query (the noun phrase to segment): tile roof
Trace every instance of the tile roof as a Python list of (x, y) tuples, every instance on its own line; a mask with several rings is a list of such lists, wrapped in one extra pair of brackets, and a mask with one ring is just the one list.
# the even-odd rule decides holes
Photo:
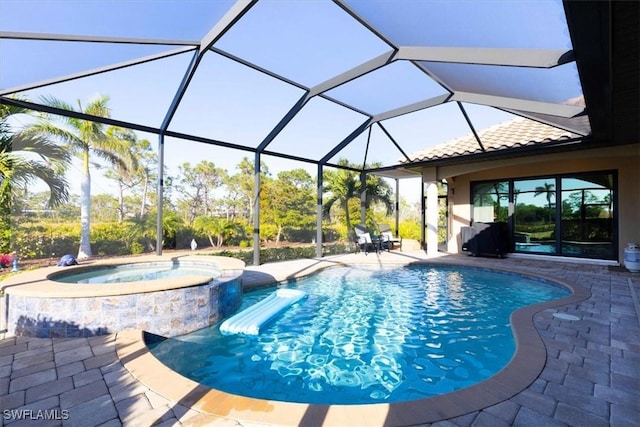
[[(519, 147), (539, 145), (564, 139), (568, 140), (577, 136), (571, 132), (525, 118), (518, 117), (512, 120), (498, 124), (477, 132), (480, 141), (486, 152), (496, 151)], [(425, 161), (479, 153), (484, 152), (474, 135), (471, 133), (466, 136), (454, 139), (422, 150), (408, 155), (412, 162)], [(401, 163), (409, 163), (405, 160)]]

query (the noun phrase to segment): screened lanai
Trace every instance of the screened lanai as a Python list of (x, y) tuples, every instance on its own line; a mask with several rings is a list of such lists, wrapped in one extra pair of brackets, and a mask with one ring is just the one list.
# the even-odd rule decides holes
[[(162, 196), (163, 166), (185, 147), (198, 143), (253, 156), (257, 199), (259, 195), (261, 159), (266, 157), (301, 162), (317, 172), (318, 198), (318, 255), (322, 245), (322, 173), (325, 168), (343, 168), (340, 158), (363, 166), (357, 172), (378, 174), (395, 180), (419, 177), (426, 160), (413, 153), (472, 132), (482, 153), (486, 151), (477, 131), (516, 117), (547, 124), (571, 133), (564, 146), (577, 147), (607, 140), (609, 125), (603, 121), (606, 106), (599, 83), (606, 79), (608, 47), (603, 35), (589, 36), (589, 28), (608, 25), (605, 5), (579, 6), (573, 2), (358, 0), (312, 1), (21, 1), (3, 0), (0, 4), (0, 103), (127, 128), (156, 139), (160, 158), (158, 190)], [(47, 106), (42, 97), (51, 95), (69, 100), (86, 100), (98, 93), (109, 94), (111, 110), (109, 119)], [(259, 258), (259, 211), (254, 219), (254, 248)], [(158, 221), (158, 248), (161, 252), (162, 221)], [(162, 216), (162, 197), (158, 198), (158, 216)]]

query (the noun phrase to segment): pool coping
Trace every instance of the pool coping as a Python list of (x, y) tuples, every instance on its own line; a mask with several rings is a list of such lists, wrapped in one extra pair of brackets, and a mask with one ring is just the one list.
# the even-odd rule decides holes
[(146, 281), (115, 283), (111, 283), (107, 286), (97, 285), (82, 285), (58, 282), (50, 279), (61, 272), (70, 273), (76, 273), (105, 266), (153, 263), (182, 262), (212, 263), (220, 270), (221, 275), (213, 280), (225, 281), (241, 275), (245, 266), (244, 261), (228, 257), (201, 255), (160, 256), (152, 255), (128, 258), (124, 263), (122, 258), (105, 259), (82, 261), (79, 265), (66, 267), (54, 266), (28, 271), (24, 271), (17, 275), (8, 277), (0, 283), (0, 291), (10, 295), (15, 295), (44, 298), (77, 298), (117, 296), (184, 288), (212, 281), (210, 276), (189, 275)]
[[(508, 268), (471, 266), (454, 260), (441, 261), (433, 259), (392, 264), (414, 264), (463, 267), (510, 273), (542, 280), (563, 286), (572, 291), (570, 296), (521, 308), (511, 314), (511, 324), (516, 344), (515, 352), (510, 362), (496, 374), (477, 384), (451, 393), (407, 402), (354, 405), (326, 405), (295, 403), (251, 398), (235, 395), (204, 386), (181, 375), (162, 364), (148, 349), (145, 342), (145, 332), (140, 330), (127, 330), (116, 334), (116, 352), (126, 369), (139, 381), (161, 396), (202, 413), (243, 422), (284, 425), (366, 425), (403, 426), (429, 423), (462, 415), (494, 405), (508, 399), (526, 388), (538, 378), (545, 364), (547, 354), (545, 345), (534, 325), (534, 315), (544, 310), (582, 301), (590, 297), (590, 291), (553, 277), (537, 274), (526, 273)], [(355, 265), (359, 263), (321, 261), (299, 272), (294, 277), (302, 277), (334, 265)], [(292, 277), (280, 277), (276, 274), (270, 282), (275, 284)]]

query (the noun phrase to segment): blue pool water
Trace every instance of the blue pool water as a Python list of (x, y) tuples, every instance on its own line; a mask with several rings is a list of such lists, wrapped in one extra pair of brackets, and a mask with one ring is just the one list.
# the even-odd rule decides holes
[[(392, 269), (334, 268), (286, 285), (304, 290), (308, 297), (281, 314), (257, 336), (223, 336), (216, 326), (150, 345), (152, 353), (169, 367), (187, 377), (213, 388), (245, 396), (283, 401), (324, 404), (357, 404), (405, 401), (428, 397), (464, 388), (488, 378), (506, 365), (514, 354), (515, 345), (509, 322), (511, 312), (521, 307), (570, 295), (568, 291), (562, 287), (516, 275), (469, 268), (412, 266)], [(273, 292), (273, 288), (245, 294), (242, 310)]]
[(103, 284), (154, 280), (189, 275), (207, 276), (213, 278), (220, 276), (219, 270), (213, 265), (184, 265), (173, 263), (146, 263), (144, 264), (135, 264), (107, 267), (103, 267), (75, 273), (54, 275), (53, 280), (65, 283), (92, 284)]

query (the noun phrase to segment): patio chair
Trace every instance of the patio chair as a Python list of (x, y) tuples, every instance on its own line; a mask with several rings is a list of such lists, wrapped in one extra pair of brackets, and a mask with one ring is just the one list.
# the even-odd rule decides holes
[(390, 227), (388, 224), (378, 224), (378, 227), (382, 241), (382, 248), (389, 250), (393, 249), (397, 246), (402, 251), (402, 236), (394, 237)]
[(361, 250), (365, 252), (365, 255), (368, 255), (368, 252), (372, 250), (377, 253), (379, 248), (377, 244), (373, 242), (371, 235), (367, 227), (361, 224), (357, 224), (359, 225), (354, 226), (354, 242), (356, 246), (356, 253), (359, 253)]

